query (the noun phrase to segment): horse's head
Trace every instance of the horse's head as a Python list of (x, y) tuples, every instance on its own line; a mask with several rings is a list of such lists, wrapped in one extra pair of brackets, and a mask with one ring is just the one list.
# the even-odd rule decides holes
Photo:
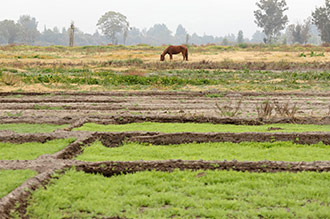
[(165, 55), (162, 54), (160, 57), (160, 61), (164, 61), (165, 59)]

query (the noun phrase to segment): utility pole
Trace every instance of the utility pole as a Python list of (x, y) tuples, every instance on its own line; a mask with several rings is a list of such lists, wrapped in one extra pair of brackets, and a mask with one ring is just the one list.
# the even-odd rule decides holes
[(72, 22), (69, 29), (69, 41), (70, 39), (69, 43), (70, 47), (73, 47), (74, 43), (74, 36), (75, 28), (73, 20)]

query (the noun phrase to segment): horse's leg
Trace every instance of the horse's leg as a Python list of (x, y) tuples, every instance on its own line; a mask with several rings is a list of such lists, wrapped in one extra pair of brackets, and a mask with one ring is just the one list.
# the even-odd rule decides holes
[(169, 52), (170, 58), (171, 61), (173, 58), (172, 54), (170, 53)]
[(183, 61), (184, 60), (188, 61), (188, 52), (187, 51), (183, 51), (182, 53), (183, 57)]

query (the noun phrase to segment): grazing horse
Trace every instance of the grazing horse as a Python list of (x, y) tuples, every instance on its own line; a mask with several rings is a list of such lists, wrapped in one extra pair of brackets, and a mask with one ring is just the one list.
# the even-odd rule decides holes
[(187, 47), (186, 47), (182, 45), (178, 46), (174, 46), (170, 45), (170, 46), (166, 48), (163, 52), (160, 57), (160, 61), (164, 61), (165, 59), (165, 55), (168, 54), (169, 54), (170, 58), (171, 61), (173, 59), (172, 55), (175, 54), (177, 54), (182, 53), (183, 57), (183, 61), (184, 60), (188, 61), (188, 51)]

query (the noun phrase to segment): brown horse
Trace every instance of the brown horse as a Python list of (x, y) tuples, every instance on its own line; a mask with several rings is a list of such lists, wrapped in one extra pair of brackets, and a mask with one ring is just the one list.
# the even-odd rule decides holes
[(171, 61), (173, 59), (172, 55), (175, 54), (177, 54), (182, 53), (183, 57), (183, 61), (184, 60), (188, 61), (188, 51), (187, 47), (186, 47), (182, 45), (178, 46), (174, 46), (170, 45), (170, 46), (166, 48), (163, 52), (160, 57), (160, 61), (164, 61), (165, 59), (165, 55), (168, 54), (169, 54), (170, 58)]

